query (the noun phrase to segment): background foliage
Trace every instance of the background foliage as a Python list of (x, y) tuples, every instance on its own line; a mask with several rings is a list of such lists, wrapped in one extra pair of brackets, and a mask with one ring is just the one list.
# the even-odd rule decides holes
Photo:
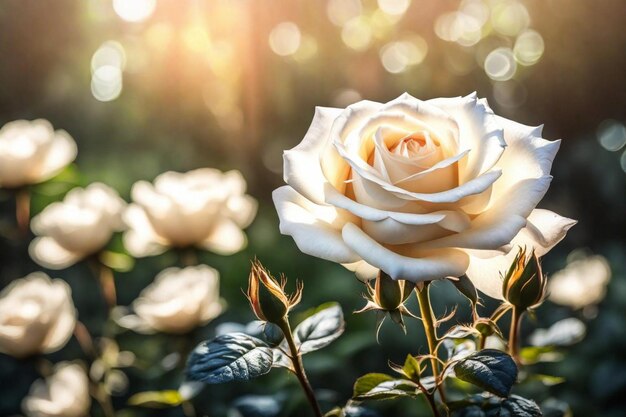
[[(260, 205), (258, 217), (248, 230), (249, 246), (244, 252), (228, 257), (202, 253), (201, 260), (221, 271), (221, 294), (228, 302), (228, 311), (210, 324), (185, 337), (158, 335), (144, 337), (128, 331), (118, 335), (120, 346), (137, 354), (136, 366), (125, 370), (130, 384), (114, 400), (121, 416), (161, 415), (181, 416), (181, 409), (148, 410), (126, 406), (129, 396), (140, 391), (177, 388), (182, 365), (173, 354), (215, 335), (216, 327), (231, 322), (245, 323), (254, 319), (240, 290), (245, 286), (251, 258), (257, 255), (269, 269), (306, 282), (303, 303), (294, 314), (327, 301), (340, 301), (346, 314), (347, 331), (334, 345), (304, 360), (325, 409), (350, 397), (354, 379), (363, 373), (385, 371), (387, 358), (401, 363), (408, 349), (417, 353), (424, 342), (416, 323), (410, 321), (406, 337), (394, 326), (383, 326), (379, 346), (374, 341), (374, 316), (348, 314), (362, 306), (363, 287), (342, 267), (301, 254), (290, 238), (280, 236), (270, 194), (282, 181), (281, 151), (299, 143), (310, 122), (315, 106), (343, 106), (359, 97), (386, 102), (406, 91), (419, 98), (463, 95), (475, 90), (488, 99), (496, 113), (532, 125), (545, 123), (544, 137), (564, 139), (553, 169), (554, 181), (541, 206), (580, 221), (564, 241), (543, 260), (548, 274), (565, 266), (567, 254), (578, 247), (608, 257), (613, 273), (607, 296), (599, 305), (575, 312), (547, 302), (538, 312), (536, 321), (527, 320), (525, 334), (573, 314), (588, 323), (586, 341), (573, 347), (562, 362), (541, 365), (539, 371), (566, 378), (566, 382), (547, 389), (541, 384), (524, 386), (524, 393), (540, 402), (553, 398), (569, 403), (576, 415), (621, 416), (626, 405), (622, 394), (626, 388), (626, 215), (626, 155), (611, 151), (600, 141), (608, 126), (622, 126), (626, 119), (626, 33), (623, 29), (626, 11), (621, 0), (591, 2), (560, 0), (523, 2), (531, 27), (543, 36), (546, 51), (536, 65), (519, 68), (511, 80), (493, 81), (479, 64), (493, 47), (512, 45), (513, 39), (487, 27), (480, 42), (465, 46), (439, 38), (435, 31), (438, 16), (459, 8), (458, 1), (414, 0), (402, 18), (378, 26), (373, 16), (371, 42), (358, 51), (331, 21), (326, 1), (160, 0), (152, 16), (140, 23), (126, 22), (116, 15), (108, 0), (71, 1), (3, 0), (0, 8), (0, 125), (15, 119), (46, 118), (73, 136), (80, 147), (77, 162), (59, 177), (34, 189), (33, 214), (74, 186), (98, 180), (115, 187), (126, 199), (133, 181), (152, 178), (166, 170), (184, 171), (203, 166), (241, 170)], [(290, 411), (302, 406), (296, 380), (278, 371), (251, 383), (207, 387), (197, 401), (197, 409), (210, 415), (225, 415), (236, 399), (245, 395), (277, 395)], [(9, 234), (14, 208), (9, 194), (0, 195), (0, 287), (39, 268), (27, 257), (27, 241), (16, 240)], [(92, 55), (104, 42), (117, 41), (126, 54), (120, 97), (102, 103), (91, 94)], [(85, 264), (49, 274), (69, 281), (81, 320), (97, 335), (106, 311), (96, 283)], [(37, 374), (33, 363), (0, 355), (0, 415), (19, 414), (19, 403)], [(173, 252), (138, 261), (130, 271), (116, 274), (120, 305), (128, 305), (159, 271), (180, 261)], [(378, 53), (387, 42), (419, 36), (428, 46), (424, 60), (398, 73), (387, 72)], [(294, 55), (280, 56), (271, 50), (267, 36), (283, 21), (295, 22), (301, 33), (300, 49)], [(438, 283), (433, 296), (437, 313), (465, 304), (448, 283)], [(377, 405), (395, 416), (418, 415), (421, 404), (397, 402)], [(82, 357), (74, 338), (65, 349), (49, 356), (54, 361)], [(375, 16), (376, 1), (362, 1), (362, 15)], [(112, 246), (122, 251), (119, 239)]]

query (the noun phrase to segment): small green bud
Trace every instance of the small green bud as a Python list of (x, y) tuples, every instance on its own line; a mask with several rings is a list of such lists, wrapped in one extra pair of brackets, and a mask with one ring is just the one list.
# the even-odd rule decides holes
[(398, 309), (406, 300), (410, 294), (413, 288), (413, 284), (411, 282), (400, 280), (394, 280), (387, 274), (381, 270), (378, 275), (375, 281), (373, 300), (382, 310), (391, 311)]
[(540, 305), (545, 296), (547, 280), (543, 274), (539, 260), (533, 250), (527, 257), (525, 247), (520, 249), (507, 273), (503, 282), (503, 294), (505, 299), (513, 306), (523, 310), (531, 309)]
[(285, 280), (280, 285), (272, 275), (257, 261), (253, 261), (252, 268), (249, 277), (249, 282), (247, 294), (251, 306), (255, 314), (260, 320), (272, 323), (278, 324), (282, 323), (291, 308), (300, 301), (303, 286), (299, 285), (296, 292), (291, 298), (286, 295), (284, 289)]

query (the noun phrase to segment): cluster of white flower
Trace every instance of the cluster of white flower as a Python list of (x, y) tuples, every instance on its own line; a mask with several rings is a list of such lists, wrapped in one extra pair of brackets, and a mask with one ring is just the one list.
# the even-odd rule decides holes
[[(155, 255), (170, 249), (200, 248), (222, 254), (233, 254), (245, 248), (247, 240), (242, 230), (253, 221), (257, 208), (256, 200), (246, 194), (246, 182), (238, 171), (223, 172), (206, 168), (183, 173), (167, 172), (157, 177), (153, 184), (141, 180), (132, 187), (132, 204), (127, 204), (113, 188), (101, 183), (93, 183), (84, 188), (74, 188), (67, 193), (62, 201), (52, 203), (31, 220), (31, 230), (36, 236), (29, 245), (30, 257), (42, 267), (55, 270), (65, 269), (83, 260), (101, 263), (102, 254), (116, 232), (124, 232), (123, 241), (128, 252), (135, 257)], [(65, 345), (78, 327), (78, 314), (74, 306), (70, 285), (60, 279), (52, 279), (44, 272), (35, 272), (14, 281), (0, 293), (0, 352), (19, 358), (57, 351)], [(143, 332), (152, 331), (181, 334), (207, 323), (221, 313), (223, 306), (219, 296), (219, 273), (205, 264), (183, 268), (169, 268), (160, 273), (132, 304), (133, 313), (119, 319), (119, 323)], [(28, 193), (31, 186), (46, 181), (59, 173), (77, 157), (77, 145), (67, 132), (53, 129), (50, 123), (44, 120), (27, 121), (20, 120), (6, 124), (0, 131), (0, 187), (18, 194)], [(44, 380), (36, 381), (21, 407), (27, 416), (63, 416), (78, 417), (87, 415), (90, 406), (89, 379), (82, 365), (75, 363), (59, 363)]]

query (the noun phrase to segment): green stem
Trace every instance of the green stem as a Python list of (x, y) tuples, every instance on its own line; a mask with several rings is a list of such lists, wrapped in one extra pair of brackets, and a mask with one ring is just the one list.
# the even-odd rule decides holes
[(438, 338), (436, 332), (434, 320), (434, 314), (430, 303), (429, 290), (430, 282), (426, 281), (422, 289), (416, 289), (416, 292), (419, 304), (421, 316), (430, 354), (432, 355), (431, 360), (431, 366), (436, 385), (440, 395), (442, 402), (446, 403), (446, 397), (443, 385), (443, 381), (440, 381), (440, 374), (439, 363), (437, 359), (437, 346)]
[(294, 372), (298, 379), (316, 417), (322, 417), (323, 415), (316, 398), (314, 392), (306, 375), (302, 361), (301, 355), (295, 343), (287, 316), (282, 320), (282, 323), (277, 323), (284, 335), (289, 347), (291, 355), (290, 357), (294, 368)]
[(509, 337), (509, 353), (514, 360), (519, 364), (519, 336), (521, 323), (524, 312), (524, 310), (514, 307), (512, 313), (510, 330)]

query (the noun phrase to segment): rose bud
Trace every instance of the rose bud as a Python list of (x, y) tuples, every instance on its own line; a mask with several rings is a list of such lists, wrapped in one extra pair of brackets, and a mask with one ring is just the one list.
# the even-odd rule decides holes
[(547, 280), (542, 271), (539, 259), (533, 250), (527, 257), (527, 248), (520, 248), (516, 256), (503, 281), (503, 296), (510, 304), (517, 308), (524, 310), (531, 309), (538, 306), (543, 300), (545, 296)]
[[(392, 320), (399, 325), (406, 332), (402, 316), (405, 315), (413, 316), (404, 305), (405, 302), (411, 293), (415, 286), (412, 282), (401, 280), (394, 280), (382, 270), (377, 275), (373, 288), (368, 282), (367, 286), (368, 294), (365, 298), (367, 302), (366, 306), (355, 312), (360, 313), (371, 310), (387, 313)], [(384, 320), (385, 316), (378, 319), (377, 331), (377, 335)]]
[(255, 260), (252, 265), (247, 293), (247, 297), (256, 316), (260, 320), (276, 324), (282, 323), (287, 316), (291, 308), (298, 304), (301, 299), (303, 286), (299, 281), (296, 291), (290, 298), (286, 294), (284, 289), (287, 280), (283, 277), (280, 283), (264, 268), (260, 262)]
[(414, 284), (408, 281), (398, 280), (393, 280), (391, 277), (381, 270), (375, 281), (374, 290), (372, 294), (374, 302), (384, 310), (389, 311), (398, 309), (407, 299), (414, 287)]

